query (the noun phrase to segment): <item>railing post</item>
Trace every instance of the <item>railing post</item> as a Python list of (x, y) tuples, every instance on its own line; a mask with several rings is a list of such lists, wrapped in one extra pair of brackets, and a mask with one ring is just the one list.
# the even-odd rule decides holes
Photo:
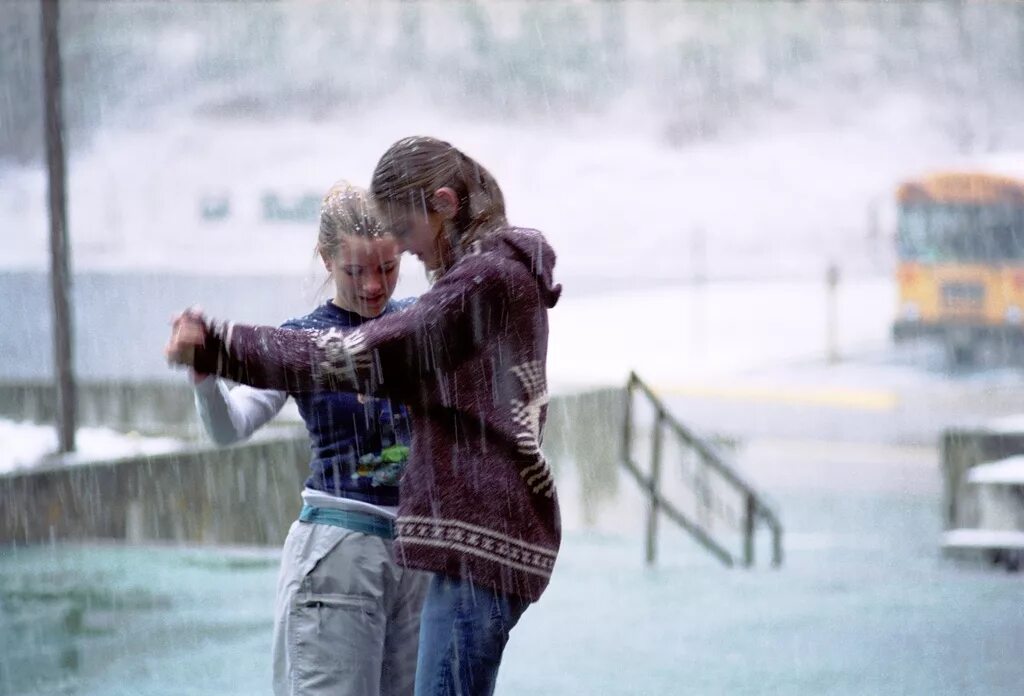
[(781, 567), (783, 558), (782, 541), (782, 527), (776, 520), (773, 525), (773, 551), (772, 566), (776, 568)]
[(649, 501), (646, 544), (646, 561), (648, 565), (653, 565), (656, 556), (657, 536), (657, 519), (659, 511), (659, 494), (661, 459), (663, 423), (665, 414), (659, 409), (655, 422), (652, 438), (652, 455), (648, 494)]
[(838, 288), (840, 280), (840, 273), (838, 265), (833, 262), (829, 264), (826, 270), (826, 356), (829, 363), (837, 363), (840, 359), (838, 344)]
[(632, 419), (633, 395), (635, 387), (635, 375), (631, 373), (625, 392), (625, 399), (622, 452), (621, 455), (624, 462), (632, 461)]
[(748, 491), (745, 496), (744, 533), (744, 565), (748, 568), (752, 567), (754, 563), (755, 549), (755, 538), (757, 505), (755, 497), (753, 493)]

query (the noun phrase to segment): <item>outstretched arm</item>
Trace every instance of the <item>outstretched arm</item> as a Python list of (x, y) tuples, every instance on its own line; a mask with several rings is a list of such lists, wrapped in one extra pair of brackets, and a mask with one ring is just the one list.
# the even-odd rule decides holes
[(175, 335), (167, 350), (169, 360), (256, 387), (282, 390), (295, 393), (319, 390), (341, 390), (406, 399), (416, 396), (423, 384), (431, 381), (473, 355), (490, 335), (504, 329), (507, 318), (507, 269), (492, 259), (476, 256), (465, 258), (421, 298), (413, 307), (367, 323), (355, 329), (320, 332), (209, 322), (194, 314), (185, 313), (175, 324)]

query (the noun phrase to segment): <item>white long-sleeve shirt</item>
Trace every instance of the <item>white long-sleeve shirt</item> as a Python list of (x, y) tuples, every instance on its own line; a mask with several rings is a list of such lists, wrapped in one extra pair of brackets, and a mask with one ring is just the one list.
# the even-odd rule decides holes
[(244, 441), (278, 414), (288, 399), (288, 394), (282, 391), (257, 389), (243, 385), (231, 389), (221, 380), (210, 376), (194, 385), (195, 405), (205, 430), (214, 442), (222, 446)]
[[(206, 432), (217, 445), (225, 446), (246, 440), (278, 414), (287, 402), (288, 395), (285, 391), (257, 389), (242, 384), (230, 389), (224, 381), (211, 376), (193, 385), (197, 412)], [(381, 506), (337, 496), (307, 488), (302, 491), (303, 501), (310, 506), (360, 511), (392, 518), (396, 517), (398, 508), (391, 506)]]

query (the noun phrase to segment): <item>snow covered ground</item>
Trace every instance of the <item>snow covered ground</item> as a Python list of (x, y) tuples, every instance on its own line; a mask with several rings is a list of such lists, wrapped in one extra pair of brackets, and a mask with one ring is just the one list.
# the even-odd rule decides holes
[(41, 464), (60, 465), (75, 465), (136, 455), (150, 455), (174, 451), (182, 446), (182, 441), (172, 438), (147, 437), (134, 433), (121, 433), (108, 428), (85, 427), (79, 428), (76, 434), (77, 453), (46, 461), (57, 449), (57, 435), (54, 425), (22, 422), (0, 419), (0, 474), (37, 466)]
[[(602, 384), (622, 384), (631, 369), (653, 384), (665, 388), (696, 380), (714, 380), (799, 361), (824, 359), (828, 352), (829, 305), (823, 279), (769, 282), (759, 281), (667, 286), (578, 297), (567, 296), (550, 314), (549, 376), (556, 389)], [(889, 278), (865, 278), (844, 280), (835, 294), (835, 347), (844, 355), (884, 349), (889, 343), (890, 309), (895, 303), (895, 286)]]

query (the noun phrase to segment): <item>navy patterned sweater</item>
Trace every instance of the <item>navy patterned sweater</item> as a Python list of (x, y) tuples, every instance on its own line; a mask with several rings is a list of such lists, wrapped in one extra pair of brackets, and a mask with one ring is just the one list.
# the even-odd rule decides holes
[[(344, 391), (307, 391), (295, 392), (289, 389), (289, 393), (295, 400), (308, 432), (311, 444), (311, 474), (306, 481), (307, 487), (338, 496), (384, 506), (397, 506), (399, 501), (399, 479), (407, 461), (411, 438), (411, 430), (407, 410), (401, 404), (392, 404), (387, 398), (377, 398)], [(356, 328), (369, 320), (327, 301), (308, 315), (285, 322), (281, 328), (319, 331)], [(382, 316), (405, 309), (416, 300), (410, 299), (389, 302)]]

